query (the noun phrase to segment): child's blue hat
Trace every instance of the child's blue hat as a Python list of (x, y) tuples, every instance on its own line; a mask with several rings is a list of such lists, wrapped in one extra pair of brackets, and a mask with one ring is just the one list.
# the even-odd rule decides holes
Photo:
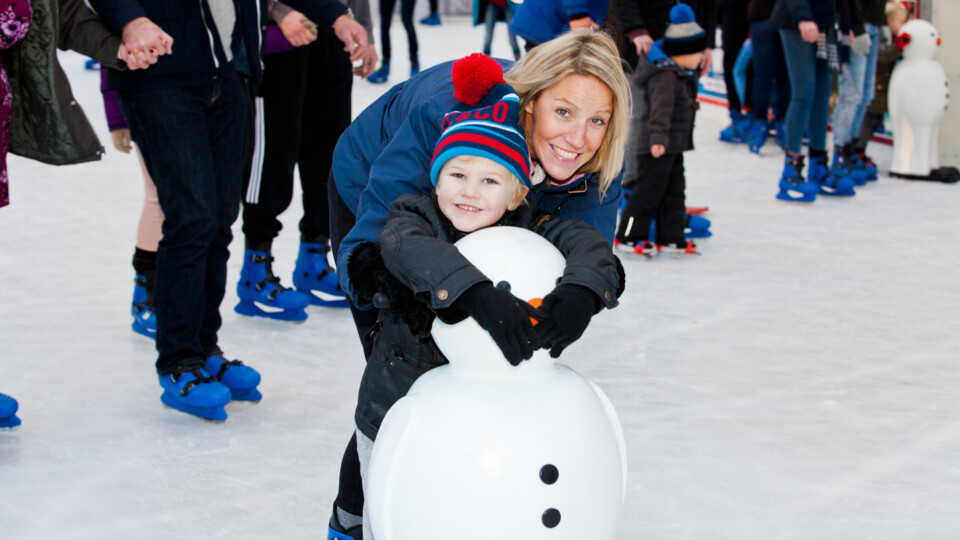
[[(496, 99), (493, 105), (466, 111), (454, 111), (446, 114), (442, 123), (443, 131), (434, 150), (430, 172), (431, 183), (436, 186), (439, 173), (445, 163), (453, 157), (466, 155), (483, 157), (501, 164), (527, 187), (531, 187), (530, 175), (531, 162), (525, 137), (518, 128), (519, 116), (519, 99), (513, 88), (502, 82), (502, 71), (500, 71), (500, 83), (494, 85), (487, 90), (474, 89), (489, 100)], [(463, 80), (455, 75), (458, 65), (454, 64), (454, 81)], [(467, 58), (481, 56), (490, 62), (497, 63), (488, 57), (477, 54)], [(462, 96), (465, 89), (457, 87), (456, 92)], [(473, 61), (484, 61), (475, 57)]]

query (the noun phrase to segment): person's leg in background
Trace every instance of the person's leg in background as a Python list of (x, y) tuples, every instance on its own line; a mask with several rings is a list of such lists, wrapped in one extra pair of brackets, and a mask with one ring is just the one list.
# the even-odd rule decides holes
[(227, 418), (222, 406), (231, 400), (231, 390), (205, 372), (205, 347), (217, 347), (217, 332), (220, 326), (219, 305), (224, 293), (229, 243), (232, 237), (230, 228), (239, 210), (241, 177), (240, 169), (245, 119), (242, 91), (235, 75), (210, 85), (118, 94), (122, 109), (156, 186), (161, 208), (164, 212), (163, 235), (158, 247), (155, 293), (158, 359), (155, 365), (164, 391), (162, 400), (169, 406), (210, 419), (223, 420)]
[(328, 197), (328, 184), (334, 148), (340, 136), (351, 122), (351, 94), (353, 82), (352, 67), (347, 56), (343, 54), (341, 41), (331, 32), (324, 32), (309, 48), (309, 62), (302, 119), (302, 135), (299, 145), (298, 165), (303, 196), (303, 216), (299, 223), (300, 245), (293, 280), (297, 289), (307, 295), (312, 304), (330, 307), (347, 307), (345, 296), (340, 289), (336, 273), (328, 263), (327, 256), (330, 250), (330, 203)]
[(804, 42), (798, 30), (779, 29), (792, 92), (784, 123), (784, 149), (786, 154), (783, 171), (780, 177), (778, 199), (791, 201), (810, 202), (815, 200), (819, 188), (807, 182), (803, 172), (802, 135), (813, 106), (816, 79), (815, 64), (815, 44)]
[(151, 338), (156, 337), (156, 316), (154, 306), (154, 284), (158, 246), (162, 235), (163, 213), (160, 207), (156, 187), (148, 172), (139, 148), (134, 146), (142, 171), (144, 182), (144, 203), (139, 220), (135, 250), (132, 263), (135, 270), (135, 286), (131, 310), (134, 319), (132, 326), (134, 331)]
[(396, 0), (379, 0), (380, 31), (381, 55), (381, 67), (376, 71), (367, 77), (368, 81), (375, 84), (379, 84), (386, 83), (389, 77), (390, 72), (391, 54), (390, 28), (392, 21)]
[(846, 176), (834, 174), (830, 167), (830, 162), (827, 150), (827, 135), (829, 116), (829, 102), (831, 91), (832, 73), (827, 60), (817, 58), (814, 62), (814, 76), (813, 93), (809, 117), (807, 123), (809, 142), (809, 162), (807, 179), (809, 183), (818, 185), (818, 194), (836, 196), (851, 196), (855, 194), (853, 180)]
[(418, 50), (418, 43), (413, 16), (416, 0), (401, 0), (401, 19), (407, 35), (409, 56), (410, 60), (410, 75), (411, 77), (419, 73), (420, 69)]
[(743, 105), (736, 91), (736, 83), (734, 79), (735, 66), (742, 47), (748, 36), (749, 27), (747, 21), (747, 0), (721, 0), (721, 34), (722, 38), (724, 79), (727, 90), (728, 107), (731, 120), (731, 124), (720, 132), (720, 140), (726, 142), (745, 143), (751, 122), (751, 118), (743, 115), (742, 110)]
[(419, 23), (426, 25), (433, 26), (437, 26), (441, 25), (441, 22), (438, 7), (438, 0), (429, 0), (429, 9), (430, 13), (427, 17), (420, 19)]
[(306, 296), (283, 286), (272, 270), (272, 244), (282, 227), (279, 217), (289, 206), (293, 193), (293, 172), (298, 152), (308, 50), (305, 46), (281, 52), (264, 55), (264, 81), (259, 90), (260, 97), (251, 82), (247, 90), (248, 113), (251, 119), (247, 124), (243, 198), (243, 222), (244, 244), (243, 263), (236, 289), (240, 301), (234, 310), (241, 315), (256, 316), (288, 321), (303, 321), (308, 317), (305, 309), (309, 302)]

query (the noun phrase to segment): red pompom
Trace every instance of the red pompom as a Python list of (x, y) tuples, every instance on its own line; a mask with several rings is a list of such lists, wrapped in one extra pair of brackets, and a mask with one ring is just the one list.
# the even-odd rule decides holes
[(470, 106), (474, 106), (495, 86), (504, 82), (502, 67), (495, 60), (481, 53), (474, 53), (454, 62), (452, 68), (452, 79), (454, 87), (454, 95), (457, 100)]

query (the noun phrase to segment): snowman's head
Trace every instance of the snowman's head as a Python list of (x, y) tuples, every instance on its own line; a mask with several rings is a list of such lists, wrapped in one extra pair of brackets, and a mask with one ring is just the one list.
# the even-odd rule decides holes
[[(471, 233), (454, 244), (462, 255), (466, 258), (495, 284), (506, 282), (511, 293), (518, 298), (525, 301), (541, 299), (552, 291), (563, 274), (566, 259), (549, 241), (528, 230), (515, 227), (499, 226), (487, 228)], [(509, 364), (490, 335), (470, 317), (459, 323), (448, 326), (437, 319), (432, 330), (432, 337), (441, 351), (453, 367), (494, 373), (504, 373), (514, 370), (525, 370), (535, 366), (550, 366), (554, 364), (545, 349), (535, 352), (533, 358), (515, 367)]]
[(917, 59), (934, 59), (941, 42), (939, 33), (935, 27), (927, 21), (919, 19), (915, 19), (904, 23), (897, 35), (898, 42), (903, 44), (902, 53), (904, 60)]

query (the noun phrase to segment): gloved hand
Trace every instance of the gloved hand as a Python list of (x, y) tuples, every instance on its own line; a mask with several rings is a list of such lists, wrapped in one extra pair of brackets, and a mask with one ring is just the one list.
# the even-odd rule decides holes
[(558, 358), (564, 349), (582, 336), (592, 317), (601, 307), (600, 298), (592, 291), (582, 286), (569, 284), (561, 284), (544, 298), (541, 305), (533, 315), (539, 322), (535, 328), (544, 347), (550, 349), (551, 358)]
[(872, 41), (868, 33), (865, 32), (855, 36), (851, 46), (854, 51), (862, 56), (867, 56), (870, 52)]
[(531, 315), (535, 313), (535, 308), (526, 302), (517, 298), (507, 290), (494, 287), (489, 281), (473, 285), (458, 297), (453, 306), (474, 318), (480, 326), (490, 334), (510, 364), (516, 367), (523, 360), (531, 358), (534, 351), (540, 348), (541, 342), (530, 320)]
[[(404, 318), (413, 333), (421, 333), (430, 330), (434, 316), (427, 305), (417, 299), (413, 292), (395, 277), (386, 267), (377, 244), (366, 242), (357, 246), (349, 258), (347, 272), (357, 295), (368, 302), (374, 302), (378, 308), (387, 307), (393, 316)], [(373, 301), (379, 295), (385, 296), (385, 306), (379, 301)]]

